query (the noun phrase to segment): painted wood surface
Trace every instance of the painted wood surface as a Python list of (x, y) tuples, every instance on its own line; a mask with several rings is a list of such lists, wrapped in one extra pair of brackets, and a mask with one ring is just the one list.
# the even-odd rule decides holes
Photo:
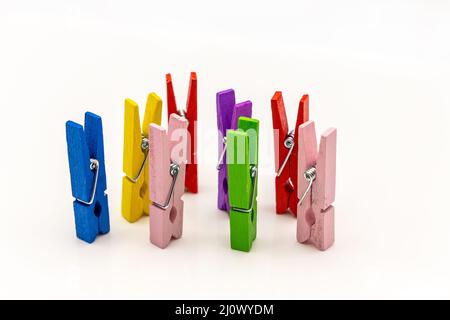
[[(92, 204), (88, 205), (76, 200), (73, 203), (75, 220), (76, 234), (78, 238), (89, 243), (93, 242), (99, 234), (107, 234), (110, 230), (108, 198), (105, 192), (107, 187), (104, 154), (102, 122), (101, 117), (86, 111), (84, 127), (77, 123), (69, 120), (66, 124), (66, 136), (68, 151), (69, 166), (71, 179), (72, 194), (75, 199), (79, 199), (85, 202), (89, 202), (91, 195), (95, 192)], [(94, 191), (95, 173), (95, 170), (91, 170), (91, 159), (97, 160), (99, 164), (98, 169), (98, 178), (96, 187)]]
[(169, 244), (172, 238), (179, 239), (182, 235), (184, 203), (182, 197), (185, 188), (184, 186), (186, 165), (188, 137), (187, 130), (188, 123), (185, 119), (175, 114), (171, 114), (169, 121), (169, 128), (167, 134), (165, 129), (155, 124), (150, 124), (149, 133), (150, 152), (149, 157), (150, 187), (150, 198), (155, 202), (161, 204), (165, 204), (172, 180), (170, 173), (170, 167), (173, 162), (179, 165), (179, 171), (173, 193), (172, 197), (166, 210), (159, 208), (154, 205), (150, 205), (150, 217), (149, 221), (150, 235), (150, 242), (161, 248), (166, 248)]
[[(189, 135), (188, 146), (185, 185), (186, 191), (193, 193), (198, 193), (198, 176), (197, 153), (197, 78), (197, 74), (191, 71), (186, 105), (186, 112), (185, 116), (188, 121), (188, 129)], [(172, 114), (178, 114), (178, 112), (171, 74), (170, 73), (166, 75), (167, 104), (168, 108), (168, 120)]]
[[(257, 185), (253, 197), (253, 209), (248, 213), (239, 212), (234, 208), (242, 208), (247, 209), (251, 207), (253, 185), (250, 172), (251, 165), (258, 167), (259, 120), (244, 117), (240, 117), (238, 123), (238, 130), (227, 130), (227, 142), (228, 146), (227, 159), (229, 186), (230, 216), (230, 241), (232, 249), (248, 252), (251, 248), (254, 240), (256, 239), (257, 229)], [(253, 183), (258, 183), (257, 176)]]
[[(302, 204), (298, 203), (297, 230), (297, 240), (301, 243), (311, 243), (316, 246), (319, 250), (327, 250), (334, 242), (334, 207), (331, 205), (335, 197), (336, 167), (336, 153), (337, 131), (333, 128), (328, 129), (321, 137), (319, 152), (317, 150), (317, 143), (314, 122), (309, 121), (300, 126), (299, 153), (298, 172), (302, 174), (308, 169), (314, 166), (316, 169), (316, 178), (313, 183), (311, 190), (305, 198)], [(308, 185), (308, 181), (300, 177), (298, 185), (298, 197), (300, 198)]]
[[(303, 95), (299, 103), (297, 114), (296, 124), (294, 128), (294, 145), (289, 159), (281, 174), (275, 178), (275, 187), (276, 209), (276, 214), (282, 214), (289, 211), (293, 216), (297, 216), (297, 189), (298, 181), (297, 176), (298, 148), (299, 132), (298, 127), (305, 122), (309, 120), (309, 95)], [(289, 149), (284, 146), (284, 142), (289, 133), (289, 127), (283, 97), (281, 91), (276, 91), (271, 100), (272, 121), (274, 132), (274, 140), (275, 172), (278, 172), (284, 160), (288, 156)]]
[(148, 190), (149, 188), (148, 169), (148, 165), (145, 165), (142, 173), (135, 183), (129, 177), (135, 178), (138, 174), (141, 167), (146, 156), (146, 152), (141, 148), (142, 144), (142, 137), (148, 138), (148, 128), (150, 123), (161, 124), (162, 102), (161, 98), (155, 93), (150, 93), (148, 96), (141, 129), (140, 123), (139, 108), (137, 103), (130, 99), (125, 99), (124, 128), (123, 170), (125, 174), (122, 183), (122, 216), (129, 222), (134, 222), (140, 219), (140, 217), (149, 213), (148, 207), (150, 203)]
[[(216, 93), (216, 100), (217, 123), (218, 131), (218, 154), (221, 155), (224, 147), (223, 139), (226, 135), (227, 129), (236, 130), (237, 128), (239, 117), (243, 116), (251, 118), (252, 114), (252, 105), (251, 101), (246, 101), (236, 104), (235, 93), (233, 89), (229, 89)], [(226, 162), (226, 150), (222, 163), (218, 171), (218, 196), (217, 200), (218, 208), (227, 212), (229, 211), (228, 186), (228, 178)]]

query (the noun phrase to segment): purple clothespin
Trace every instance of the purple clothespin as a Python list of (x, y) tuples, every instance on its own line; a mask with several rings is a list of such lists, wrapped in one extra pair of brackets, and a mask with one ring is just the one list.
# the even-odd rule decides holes
[(227, 129), (236, 130), (239, 117), (243, 116), (248, 117), (252, 117), (252, 105), (251, 101), (246, 101), (236, 104), (234, 89), (230, 89), (216, 93), (217, 124), (219, 133), (218, 150), (220, 155), (217, 167), (218, 173), (218, 209), (229, 212), (228, 187), (227, 166), (225, 165), (226, 153), (226, 143), (225, 139)]

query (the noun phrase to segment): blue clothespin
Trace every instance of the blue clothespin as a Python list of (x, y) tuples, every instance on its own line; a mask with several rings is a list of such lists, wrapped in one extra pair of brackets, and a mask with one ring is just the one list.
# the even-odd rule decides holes
[(108, 203), (107, 195), (105, 194), (106, 186), (106, 177), (104, 159), (104, 153), (102, 123), (101, 117), (89, 112), (85, 112), (85, 124), (84, 131), (82, 126), (72, 121), (66, 121), (66, 134), (70, 172), (71, 178), (72, 194), (75, 199), (73, 203), (75, 216), (76, 233), (78, 238), (92, 244), (98, 234), (104, 234), (108, 233), (110, 229)]

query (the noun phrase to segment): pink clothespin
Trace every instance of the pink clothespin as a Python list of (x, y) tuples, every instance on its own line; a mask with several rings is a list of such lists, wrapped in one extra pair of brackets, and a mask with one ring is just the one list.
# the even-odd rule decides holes
[(327, 250), (334, 242), (334, 208), (332, 204), (335, 199), (336, 163), (336, 146), (337, 130), (333, 128), (328, 129), (322, 134), (318, 153), (317, 149), (317, 145), (314, 121), (308, 121), (299, 126), (298, 177), (298, 196), (299, 200), (297, 210), (297, 240), (301, 243), (312, 243), (320, 250)]
[(178, 239), (182, 236), (183, 216), (183, 208), (184, 204), (181, 198), (184, 192), (187, 145), (188, 134), (187, 133), (188, 121), (180, 116), (172, 113), (169, 118), (168, 131), (167, 135), (165, 129), (153, 123), (149, 125), (149, 168), (150, 175), (149, 179), (151, 204), (149, 209), (150, 233), (150, 242), (161, 248), (167, 247), (172, 238)]

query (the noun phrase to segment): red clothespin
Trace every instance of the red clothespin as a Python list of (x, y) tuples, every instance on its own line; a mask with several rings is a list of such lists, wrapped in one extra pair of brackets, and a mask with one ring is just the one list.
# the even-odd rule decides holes
[(197, 117), (197, 77), (195, 72), (191, 72), (186, 107), (186, 111), (182, 109), (178, 110), (177, 107), (172, 81), (171, 74), (166, 74), (167, 101), (168, 111), (168, 119), (170, 119), (171, 114), (177, 114), (189, 121), (188, 130), (189, 134), (186, 171), (185, 186), (186, 191), (193, 193), (198, 193), (197, 163), (197, 141), (196, 137)]
[(298, 130), (299, 126), (309, 120), (309, 95), (303, 95), (300, 101), (298, 109), (296, 125), (294, 130), (289, 131), (289, 129), (282, 93), (278, 90), (273, 96), (271, 100), (272, 119), (273, 121), (275, 154), (275, 171), (277, 175), (275, 179), (276, 195), (276, 214), (282, 214), (289, 210), (293, 216), (297, 216), (297, 206), (298, 200), (297, 196), (298, 174), (297, 168), (298, 156), (298, 145), (299, 135)]
[(336, 165), (336, 152), (337, 130), (334, 128), (330, 128), (322, 134), (318, 153), (314, 121), (309, 121), (299, 126), (299, 150), (298, 171), (300, 175), (298, 183), (298, 198), (299, 196), (297, 223), (297, 240), (301, 243), (312, 243), (320, 250), (325, 250), (331, 246), (334, 242), (334, 207), (332, 204), (335, 199)]

